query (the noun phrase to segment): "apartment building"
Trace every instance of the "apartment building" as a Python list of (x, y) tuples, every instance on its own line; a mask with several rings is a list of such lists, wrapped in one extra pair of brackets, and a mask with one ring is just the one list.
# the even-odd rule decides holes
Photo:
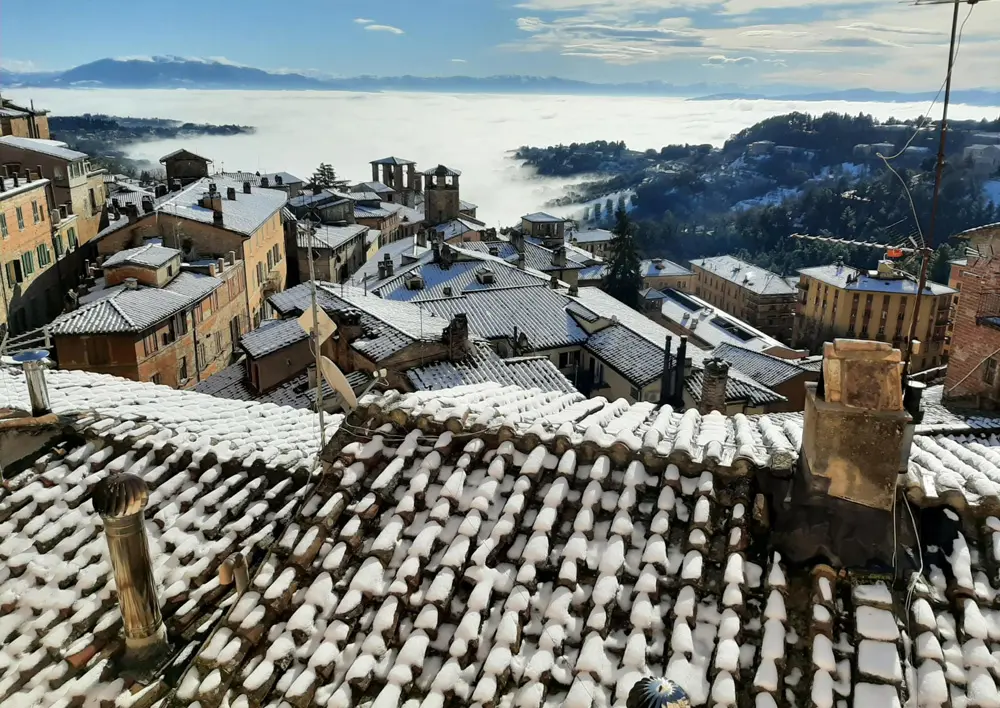
[(50, 136), (48, 121), (48, 111), (43, 109), (35, 109), (33, 100), (29, 106), (18, 105), (7, 99), (0, 99), (0, 136), (9, 136), (43, 139), (48, 140)]
[(247, 180), (240, 184), (217, 176), (199, 180), (150, 207), (151, 211), (141, 215), (134, 214), (128, 223), (102, 237), (97, 245), (101, 255), (110, 256), (124, 249), (142, 245), (152, 239), (158, 239), (166, 246), (182, 251), (186, 261), (213, 260), (234, 253), (244, 270), (246, 306), (254, 327), (268, 317), (266, 297), (284, 289), (287, 275), (282, 209), (287, 198), (283, 191), (253, 187)]
[[(917, 283), (913, 277), (896, 269), (892, 261), (882, 260), (875, 271), (861, 270), (840, 263), (800, 270), (801, 305), (795, 328), (794, 345), (819, 352), (824, 342), (841, 337), (891, 342), (894, 348), (905, 348), (917, 300)], [(922, 343), (911, 359), (911, 370), (918, 371), (941, 365), (945, 359), (945, 343), (954, 289), (937, 283), (928, 282), (921, 296), (915, 338)]]
[(182, 187), (209, 176), (212, 160), (185, 149), (178, 149), (160, 158), (159, 162), (164, 166), (168, 186), (177, 183)]
[(62, 310), (64, 290), (77, 284), (83, 261), (78, 248), (77, 217), (53, 208), (50, 201), (51, 182), (29, 173), (23, 177), (0, 178), (0, 292), (0, 331), (16, 335), (47, 323)]
[(953, 264), (952, 277), (956, 277), (962, 293), (955, 292), (950, 349), (944, 391), (944, 398), (972, 404), (977, 407), (1000, 409), (1000, 257), (1000, 222), (963, 232), (959, 237), (968, 240), (968, 257), (960, 264)]
[(81, 295), (79, 307), (58, 317), (50, 326), (60, 369), (83, 369), (180, 388), (193, 388), (197, 383), (227, 367), (232, 362), (234, 349), (241, 335), (250, 329), (243, 264), (232, 254), (227, 258), (184, 263), (181, 251), (154, 243), (118, 252), (103, 262), (104, 279), (99, 289)]
[(716, 307), (744, 321), (768, 335), (785, 342), (791, 341), (797, 297), (797, 290), (779, 275), (728, 255), (692, 260), (691, 267), (695, 275), (694, 294)]
[(604, 259), (608, 257), (614, 236), (610, 231), (603, 229), (592, 229), (581, 231), (569, 231), (569, 242), (586, 251), (596, 258)]
[[(658, 291), (669, 288), (686, 292), (694, 292), (695, 276), (691, 270), (667, 259), (656, 258), (641, 260), (640, 265), (640, 274), (642, 278), (644, 288)], [(607, 275), (608, 269), (607, 263), (598, 263), (581, 270), (579, 276), (579, 285), (601, 287)]]
[(318, 225), (309, 230), (303, 229), (297, 230), (295, 254), (298, 278), (302, 281), (309, 280), (310, 271), (309, 260), (310, 249), (313, 256), (313, 271), (317, 280), (335, 283), (345, 282), (366, 260), (366, 237), (370, 228), (361, 224), (350, 224), (345, 226)]
[(76, 238), (80, 246), (85, 246), (93, 241), (100, 230), (102, 219), (106, 219), (105, 209), (106, 197), (104, 181), (105, 170), (92, 167), (87, 154), (70, 149), (62, 142), (42, 139), (8, 136), (0, 137), (0, 163), (9, 174), (15, 172), (22, 175), (26, 169), (37, 173), (51, 182), (51, 202), (56, 205), (67, 215), (77, 215), (77, 222), (74, 227)]

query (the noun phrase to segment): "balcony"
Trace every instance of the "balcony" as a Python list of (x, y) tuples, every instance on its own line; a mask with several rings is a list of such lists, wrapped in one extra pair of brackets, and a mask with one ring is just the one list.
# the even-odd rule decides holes
[(979, 326), (988, 326), (996, 329), (1000, 329), (1000, 291), (989, 291), (981, 293), (976, 315), (976, 324)]

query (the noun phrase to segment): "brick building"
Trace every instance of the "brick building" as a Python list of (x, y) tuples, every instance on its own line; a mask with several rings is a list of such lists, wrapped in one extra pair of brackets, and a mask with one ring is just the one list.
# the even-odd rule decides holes
[(181, 388), (193, 388), (197, 383), (230, 365), (236, 341), (248, 328), (249, 320), (242, 263), (234, 258), (183, 264), (181, 251), (152, 243), (120, 252), (104, 262), (104, 288), (82, 296), (80, 306), (56, 319), (50, 327), (60, 368), (94, 371)]
[(23, 106), (6, 99), (0, 99), (0, 136), (11, 136), (44, 139), (49, 139), (48, 111), (34, 108), (33, 100), (30, 106)]
[(183, 251), (185, 261), (213, 260), (230, 255), (243, 266), (246, 285), (245, 297), (253, 326), (267, 318), (266, 297), (285, 288), (287, 268), (282, 212), (286, 197), (283, 191), (253, 187), (246, 181), (241, 184), (217, 177), (200, 179), (153, 206), (150, 212), (133, 216), (130, 222), (102, 237), (98, 244), (99, 253), (110, 256), (123, 249), (137, 247), (152, 239), (162, 240), (163, 245)]
[(76, 285), (82, 264), (76, 232), (77, 216), (51, 208), (51, 181), (29, 174), (23, 178), (14, 177), (0, 180), (0, 282), (0, 333), (5, 331), (15, 335), (47, 323), (62, 310), (64, 289)]
[(791, 342), (794, 316), (797, 302), (797, 290), (779, 275), (728, 255), (692, 260), (691, 267), (695, 275), (694, 294), (713, 305), (786, 343)]
[(213, 161), (209, 159), (184, 149), (180, 149), (161, 157), (159, 161), (164, 166), (168, 185), (173, 185), (175, 181), (184, 186), (209, 176), (209, 164)]
[(992, 224), (960, 234), (979, 255), (969, 255), (966, 263), (961, 269), (961, 294), (954, 309), (952, 338), (947, 372), (944, 388), (944, 398), (966, 400), (991, 408), (1000, 408), (1000, 224)]
[(105, 170), (92, 167), (87, 154), (68, 148), (65, 143), (50, 140), (5, 136), (0, 139), (0, 163), (8, 173), (16, 172), (22, 174), (27, 170), (37, 173), (51, 182), (50, 200), (62, 211), (64, 216), (75, 215), (78, 221), (74, 226), (76, 239), (81, 246), (89, 244), (100, 231), (102, 221), (107, 219), (105, 211), (106, 196), (104, 182)]

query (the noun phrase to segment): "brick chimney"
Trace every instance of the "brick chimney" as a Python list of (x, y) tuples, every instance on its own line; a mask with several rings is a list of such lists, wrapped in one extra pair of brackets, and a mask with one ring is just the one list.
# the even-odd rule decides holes
[(137, 476), (129, 473), (120, 473), (106, 478), (97, 484), (92, 495), (94, 510), (101, 515), (116, 585), (123, 622), (126, 646), (124, 660), (127, 668), (139, 668), (153, 663), (167, 651), (168, 645), (157, 594), (144, 519), (144, 510), (148, 502), (149, 491), (145, 482)]
[(699, 413), (706, 415), (714, 410), (726, 414), (726, 393), (728, 381), (729, 363), (719, 358), (709, 358), (704, 361), (702, 391), (698, 406)]
[(443, 331), (442, 336), (442, 341), (448, 346), (448, 356), (451, 361), (457, 361), (462, 359), (466, 356), (469, 344), (469, 332), (467, 315), (464, 313), (457, 313)]
[(561, 245), (554, 249), (551, 264), (557, 267), (565, 268), (568, 263), (567, 255), (565, 246)]
[[(905, 513), (892, 514), (897, 500), (897, 476), (906, 469), (912, 437), (912, 416), (904, 409), (901, 352), (884, 342), (840, 339), (825, 344), (822, 377), (819, 383), (807, 383), (799, 469), (786, 481), (773, 489), (775, 542), (781, 553), (794, 563), (823, 557), (834, 566), (862, 568), (873, 564), (892, 565), (894, 537), (902, 548), (913, 543), (910, 524)], [(904, 552), (896, 555), (905, 564)], [(919, 394), (912, 406), (919, 408)]]

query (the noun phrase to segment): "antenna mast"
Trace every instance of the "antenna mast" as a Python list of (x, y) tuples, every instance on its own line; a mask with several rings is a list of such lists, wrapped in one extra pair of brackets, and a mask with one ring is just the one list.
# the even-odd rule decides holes
[(315, 359), (316, 379), (316, 402), (320, 432), (321, 450), (325, 448), (326, 443), (323, 395), (323, 374), (321, 364), (321, 355), (319, 321), (314, 263), (314, 225), (310, 220), (305, 228), (309, 236), (308, 259), (311, 290), (311, 306), (313, 325), (310, 335)]

